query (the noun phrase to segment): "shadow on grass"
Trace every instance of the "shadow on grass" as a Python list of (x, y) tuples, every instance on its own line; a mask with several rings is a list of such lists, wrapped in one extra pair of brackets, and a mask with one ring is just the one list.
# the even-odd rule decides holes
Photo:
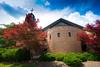
[(0, 63), (0, 67), (38, 67), (34, 64), (24, 64), (14, 63), (10, 64), (12, 63)]

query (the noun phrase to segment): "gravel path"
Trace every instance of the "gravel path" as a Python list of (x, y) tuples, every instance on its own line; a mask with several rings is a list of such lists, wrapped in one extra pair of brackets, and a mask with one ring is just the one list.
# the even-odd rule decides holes
[(52, 62), (40, 62), (38, 65), (38, 67), (70, 67), (65, 64), (65, 63), (58, 61), (54, 61)]
[(85, 67), (100, 67), (100, 62), (94, 61), (86, 61), (88, 62), (83, 62), (84, 66)]
[[(38, 67), (71, 67), (69, 66), (64, 63), (60, 61), (53, 61), (51, 62), (40, 62), (36, 65), (38, 65)], [(83, 62), (83, 67), (100, 67), (100, 62), (94, 61), (86, 61), (88, 62)]]

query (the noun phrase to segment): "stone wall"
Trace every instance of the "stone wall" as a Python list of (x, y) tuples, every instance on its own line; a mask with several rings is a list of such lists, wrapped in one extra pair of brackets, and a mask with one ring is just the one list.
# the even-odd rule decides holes
[(49, 48), (50, 51), (55, 53), (66, 52), (77, 52), (81, 51), (81, 47), (80, 40), (78, 40), (78, 36), (77, 33), (81, 30), (79, 28), (70, 26), (54, 26), (56, 27), (52, 27), (52, 28), (47, 30), (47, 40)]

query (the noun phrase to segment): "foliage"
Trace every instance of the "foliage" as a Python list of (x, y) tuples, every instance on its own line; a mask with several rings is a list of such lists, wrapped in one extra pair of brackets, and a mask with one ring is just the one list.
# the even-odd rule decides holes
[(63, 62), (64, 62), (72, 67), (77, 67), (81, 65), (81, 61), (79, 57), (78, 59), (78, 55), (75, 53), (70, 53), (66, 54), (66, 55), (63, 60)]
[(3, 25), (7, 28), (13, 28), (15, 24), (13, 23), (9, 24), (5, 24)]
[(0, 44), (5, 44), (6, 40), (4, 38), (0, 38)]
[(31, 54), (29, 50), (25, 49), (19, 49), (16, 53), (16, 57), (15, 55), (16, 61), (24, 61), (32, 59), (31, 58)]
[(100, 20), (98, 20), (94, 23), (96, 24), (87, 24), (85, 30), (89, 32), (85, 33), (82, 33), (84, 34), (80, 33), (81, 36), (79, 37), (84, 38), (85, 41), (83, 42), (86, 42), (88, 44), (96, 44), (100, 45)]
[(17, 44), (16, 43), (16, 42), (12, 40), (6, 40), (5, 45), (5, 47), (10, 47)]
[(0, 37), (0, 47), (10, 47), (16, 44), (16, 42), (11, 40), (3, 39), (5, 38)]
[(94, 61), (98, 60), (98, 56), (100, 56), (94, 53), (91, 53), (85, 52), (83, 53), (79, 53), (78, 57), (82, 62), (87, 61)]
[(13, 48), (14, 49), (8, 48), (0, 48), (0, 61), (22, 61), (29, 60), (31, 55), (30, 52), (24, 49), (15, 48), (17, 49)]
[(100, 20), (98, 20), (94, 23), (96, 24), (87, 24), (85, 28), (84, 27), (84, 31), (81, 31), (79, 34), (82, 44), (86, 44), (87, 45), (89, 50), (91, 50), (91, 49), (95, 51), (97, 53), (99, 53), (100, 49)]
[(3, 53), (2, 54), (3, 60), (5, 61), (9, 61), (14, 60), (15, 52), (18, 50), (14, 49), (8, 49)]
[(55, 59), (54, 55), (49, 53), (45, 53), (47, 54), (42, 54), (39, 59), (41, 61), (54, 61)]
[(9, 63), (0, 63), (0, 67), (38, 67), (34, 64), (24, 64), (12, 63), (13, 64)]
[(55, 54), (53, 55), (57, 61), (63, 61), (63, 60), (66, 55), (67, 54), (61, 53), (57, 54)]
[(8, 28), (10, 27), (4, 29), (3, 35), (3, 39), (4, 38), (8, 40), (16, 42), (16, 46), (13, 47), (19, 47), (26, 48), (38, 53), (44, 49), (44, 45), (45, 41), (46, 33), (42, 31), (42, 29), (37, 26), (37, 24), (38, 20), (34, 20), (34, 22), (32, 16), (33, 18), (33, 14), (30, 14), (26, 16), (26, 20), (28, 20), (23, 23), (15, 24), (14, 23), (13, 27)]
[(3, 33), (3, 28), (0, 28), (0, 35), (4, 34)]
[(0, 49), (0, 61), (4, 60), (3, 59), (2, 55), (6, 50), (7, 49), (1, 48)]
[(73, 67), (83, 66), (82, 65), (81, 61), (82, 62), (89, 61), (100, 61), (100, 55), (93, 53), (83, 52), (85, 53), (76, 53), (72, 52), (74, 53), (59, 53), (61, 54), (57, 53), (59, 54), (47, 53), (45, 55), (45, 53), (41, 55), (39, 59), (42, 61), (52, 61), (57, 60), (58, 61), (62, 61), (67, 64)]
[(89, 38), (95, 40), (96, 41), (92, 43), (95, 44), (96, 44), (100, 45), (100, 20), (98, 20), (94, 23), (96, 24), (87, 24), (86, 29), (86, 30), (90, 32), (95, 36), (92, 38), (91, 37)]

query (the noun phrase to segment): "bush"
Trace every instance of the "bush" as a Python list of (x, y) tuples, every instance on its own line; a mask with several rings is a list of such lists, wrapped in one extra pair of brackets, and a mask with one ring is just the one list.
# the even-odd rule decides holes
[(77, 56), (80, 55), (76, 53), (72, 53), (62, 54), (64, 53), (60, 54), (56, 54), (48, 53), (44, 53), (46, 54), (42, 54), (39, 59), (42, 61), (52, 61), (57, 60), (58, 61), (62, 61), (69, 65), (73, 67), (77, 67), (81, 65), (81, 61), (79, 57)]
[(55, 60), (55, 56), (54, 58), (53, 54), (48, 53), (44, 53), (40, 56), (39, 60), (42, 61), (54, 61)]
[(0, 53), (0, 63), (2, 60), (2, 55)]
[(2, 54), (7, 50), (4, 48), (0, 48), (0, 61), (4, 60), (3, 59)]
[(20, 49), (16, 52), (15, 59), (16, 57), (16, 61), (23, 61), (31, 59), (31, 54), (29, 50), (24, 49)]
[(100, 61), (100, 54), (97, 54), (97, 61)]
[(4, 53), (7, 49), (5, 48), (0, 48), (0, 54)]
[(97, 55), (93, 53), (92, 53), (84, 52), (86, 53), (81, 53), (80, 55), (80, 59), (83, 61), (96, 61), (97, 59)]
[(14, 41), (5, 39), (1, 37), (0, 38), (0, 47), (9, 47), (15, 45), (17, 43)]
[(54, 54), (55, 59), (58, 61), (63, 61), (64, 58), (66, 54), (62, 53), (58, 54)]
[(0, 35), (4, 34), (3, 33), (3, 28), (0, 28)]
[(1, 52), (0, 50), (0, 61), (22, 61), (29, 60), (31, 55), (30, 56), (30, 52), (24, 49), (14, 48), (0, 48)]
[(77, 53), (70, 53), (66, 54), (66, 55), (63, 60), (63, 62), (64, 62), (72, 67), (80, 67), (82, 65), (81, 62), (81, 61), (78, 57)]
[(64, 54), (64, 53), (59, 54), (45, 53), (41, 55), (39, 59), (42, 61), (54, 61), (52, 60), (62, 61), (71, 66), (72, 67), (78, 67), (82, 66), (82, 63), (80, 62), (89, 61), (93, 61), (97, 60), (95, 61), (100, 60), (100, 55), (99, 55), (92, 53), (85, 52), (83, 53), (68, 53)]
[(3, 53), (2, 54), (3, 60), (6, 61), (13, 61), (15, 59), (16, 51), (19, 49), (8, 49)]
[(5, 47), (9, 47), (15, 45), (17, 43), (14, 41), (10, 40), (6, 40)]
[(7, 41), (5, 39), (0, 37), (0, 44), (3, 44)]

